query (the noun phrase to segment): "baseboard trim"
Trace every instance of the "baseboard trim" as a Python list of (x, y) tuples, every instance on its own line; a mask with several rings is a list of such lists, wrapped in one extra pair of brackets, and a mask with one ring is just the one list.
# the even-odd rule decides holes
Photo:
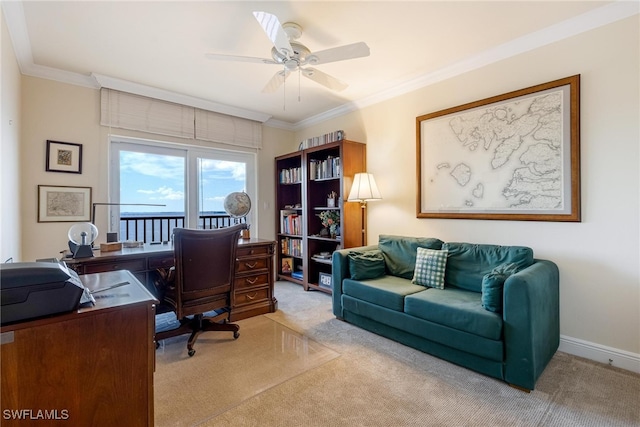
[(634, 372), (640, 373), (640, 354), (633, 353), (618, 349), (601, 345), (571, 337), (561, 335), (560, 340), (559, 351), (588, 359)]

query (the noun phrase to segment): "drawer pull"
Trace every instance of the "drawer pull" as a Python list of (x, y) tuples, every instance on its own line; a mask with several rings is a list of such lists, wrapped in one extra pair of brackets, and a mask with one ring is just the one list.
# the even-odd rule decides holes
[(251, 279), (249, 278), (245, 279), (247, 283), (251, 284), (252, 285), (256, 283), (258, 279), (259, 278), (255, 277)]
[(257, 294), (257, 292), (252, 295), (254, 296), (251, 296), (247, 294), (246, 296), (248, 300), (254, 300), (256, 298)]
[(252, 263), (245, 263), (245, 266), (251, 269), (255, 268), (257, 264), (256, 262)]

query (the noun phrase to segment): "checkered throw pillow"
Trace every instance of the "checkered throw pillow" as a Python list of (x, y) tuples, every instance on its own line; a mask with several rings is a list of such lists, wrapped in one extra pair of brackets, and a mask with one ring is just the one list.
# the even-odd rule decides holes
[(413, 284), (440, 289), (444, 289), (444, 281), (448, 250), (436, 250), (418, 247), (414, 275), (412, 281)]

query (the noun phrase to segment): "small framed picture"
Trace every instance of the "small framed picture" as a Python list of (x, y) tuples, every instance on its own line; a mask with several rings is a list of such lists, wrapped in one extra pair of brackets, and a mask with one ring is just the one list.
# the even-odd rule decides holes
[(73, 173), (82, 174), (82, 145), (73, 143), (62, 142), (47, 140), (46, 151), (46, 171), (56, 172)]
[(48, 186), (44, 185), (38, 185), (38, 222), (87, 222), (91, 220), (91, 215), (90, 211), (91, 203), (91, 187)]
[(324, 287), (322, 288), (332, 289), (332, 275), (328, 273), (320, 272), (319, 275), (319, 286)]
[(291, 274), (293, 270), (293, 258), (289, 257), (285, 257), (281, 259), (281, 273), (286, 274)]

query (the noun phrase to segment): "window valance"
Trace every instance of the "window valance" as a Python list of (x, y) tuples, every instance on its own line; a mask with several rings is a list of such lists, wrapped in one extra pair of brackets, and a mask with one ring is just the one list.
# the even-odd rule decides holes
[(189, 139), (196, 139), (252, 148), (262, 148), (262, 127), (259, 122), (152, 98), (114, 90), (101, 88), (101, 125)]

